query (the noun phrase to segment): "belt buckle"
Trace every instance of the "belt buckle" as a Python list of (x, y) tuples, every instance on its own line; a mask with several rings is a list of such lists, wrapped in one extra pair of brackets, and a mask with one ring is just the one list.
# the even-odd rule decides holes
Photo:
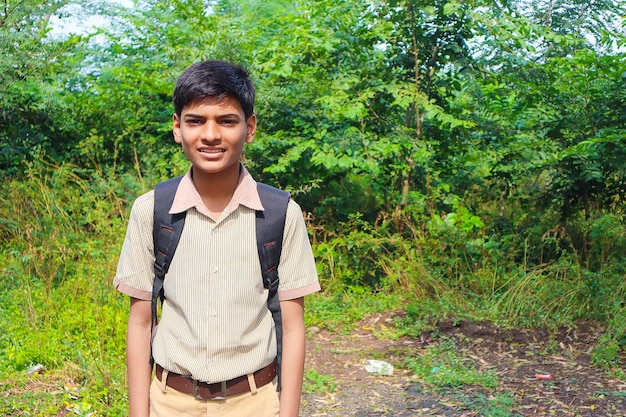
[(199, 392), (198, 381), (194, 379), (193, 381), (194, 385), (194, 395), (195, 399), (200, 400), (209, 400), (216, 401), (225, 400), (226, 398), (226, 383), (225, 381), (221, 382), (221, 395), (216, 397), (204, 397), (199, 394)]

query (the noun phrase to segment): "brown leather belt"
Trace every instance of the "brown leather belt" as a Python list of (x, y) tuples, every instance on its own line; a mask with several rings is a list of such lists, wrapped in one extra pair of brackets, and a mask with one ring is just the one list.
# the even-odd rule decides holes
[[(170, 372), (168, 372), (166, 380), (166, 385), (180, 392), (191, 394), (197, 399), (204, 399), (219, 400), (224, 399), (228, 396), (236, 395), (246, 392), (250, 392), (250, 387), (247, 375), (240, 376), (231, 380), (219, 383), (208, 383), (195, 380), (190, 377)], [(254, 372), (254, 378), (257, 388), (272, 382), (276, 375), (276, 358), (272, 363), (264, 368)], [(156, 377), (162, 382), (163, 368), (157, 364), (156, 367)]]

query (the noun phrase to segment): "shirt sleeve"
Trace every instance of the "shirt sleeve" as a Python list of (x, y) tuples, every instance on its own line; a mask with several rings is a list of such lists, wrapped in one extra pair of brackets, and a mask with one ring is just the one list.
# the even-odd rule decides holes
[(139, 197), (134, 203), (132, 207), (125, 238), (120, 255), (113, 285), (121, 292), (127, 295), (144, 300), (150, 300), (152, 295), (152, 288), (154, 277), (154, 254), (152, 238), (152, 230), (154, 203), (154, 193), (152, 191)]
[(283, 301), (302, 297), (320, 290), (320, 286), (317, 273), (315, 262), (302, 212), (300, 206), (291, 199), (288, 206), (281, 256), (278, 272), (280, 280), (279, 287), (279, 300)]

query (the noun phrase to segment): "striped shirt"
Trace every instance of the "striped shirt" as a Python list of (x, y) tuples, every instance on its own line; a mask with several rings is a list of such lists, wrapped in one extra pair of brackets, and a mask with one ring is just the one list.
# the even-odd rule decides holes
[[(189, 172), (182, 180), (176, 193), (170, 213), (187, 211), (184, 229), (164, 283), (165, 300), (153, 342), (153, 356), (157, 363), (172, 372), (191, 376), (195, 379), (211, 383), (223, 381), (253, 372), (269, 364), (276, 355), (276, 342), (273, 319), (267, 307), (267, 291), (263, 286), (255, 235), (255, 210), (263, 210), (253, 177), (242, 167), (239, 184), (230, 202), (218, 219), (213, 219), (195, 188)], [(114, 284), (118, 290), (130, 296), (145, 300), (151, 300), (154, 257), (152, 234), (154, 195), (153, 190), (139, 197), (133, 205), (125, 239), (121, 252)], [(288, 206), (279, 271), (279, 299), (284, 301), (301, 297), (320, 290), (316, 269), (301, 208), (292, 199)]]

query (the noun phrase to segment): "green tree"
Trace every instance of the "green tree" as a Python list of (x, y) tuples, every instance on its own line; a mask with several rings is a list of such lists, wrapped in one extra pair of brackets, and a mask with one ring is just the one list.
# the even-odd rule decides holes
[(41, 151), (60, 160), (71, 145), (76, 142), (79, 134), (73, 122), (71, 104), (66, 101), (66, 89), (73, 83), (84, 56), (80, 50), (88, 38), (75, 35), (57, 39), (49, 36), (52, 16), (63, 16), (69, 6), (76, 2), (66, 0), (46, 1), (44, 0), (6, 1), (0, 11), (0, 49), (2, 53), (0, 60), (0, 152), (0, 166), (5, 176), (18, 174), (23, 167), (22, 163)]
[[(554, 28), (538, 17), (546, 14), (536, 5), (528, 16), (521, 10), (515, 19), (505, 18), (496, 9), (479, 17), (481, 31), (485, 40), (479, 60), (483, 62), (482, 70), (474, 72), (476, 82), (466, 84), (468, 104), (476, 109), (471, 116), (478, 127), (471, 132), (472, 141), (483, 153), (488, 163), (482, 192), (468, 198), (477, 199), (497, 217), (492, 224), (505, 228), (500, 232), (528, 238), (539, 248), (546, 234), (557, 234), (565, 245), (578, 254), (581, 260), (589, 259), (591, 247), (588, 232), (592, 223), (607, 213), (622, 214), (624, 170), (615, 160), (623, 158), (624, 116), (624, 54), (614, 49), (604, 49), (590, 42), (582, 20), (600, 21), (613, 12), (602, 4), (592, 4), (589, 8), (573, 1), (566, 8), (562, 1), (558, 9), (562, 13), (560, 20), (570, 15), (570, 24), (560, 23)], [(623, 44), (624, 34), (614, 33), (608, 41), (604, 32), (603, 42), (608, 45)], [(538, 252), (531, 255), (536, 262), (549, 259)], [(564, 13), (576, 9), (587, 14)], [(551, 256), (560, 256), (559, 250)], [(525, 247), (519, 242), (515, 247)]]
[(428, 178), (432, 177), (431, 144), (457, 127), (469, 124), (451, 115), (446, 108), (444, 81), (467, 56), (467, 49), (463, 48), (462, 22), (467, 12), (459, 5), (457, 10), (443, 3), (427, 7), (419, 2), (372, 4), (368, 2), (326, 2), (320, 1), (266, 16), (254, 14), (255, 25), (248, 25), (252, 51), (262, 71), (260, 76), (261, 105), (262, 137), (252, 151), (252, 162), (271, 166), (264, 171), (296, 189), (304, 188), (308, 191), (301, 199), (305, 206), (330, 223), (347, 218), (350, 213), (363, 212), (372, 222), (381, 211), (392, 212), (409, 204), (409, 194), (420, 205), (425, 201), (421, 197), (431, 186)]

